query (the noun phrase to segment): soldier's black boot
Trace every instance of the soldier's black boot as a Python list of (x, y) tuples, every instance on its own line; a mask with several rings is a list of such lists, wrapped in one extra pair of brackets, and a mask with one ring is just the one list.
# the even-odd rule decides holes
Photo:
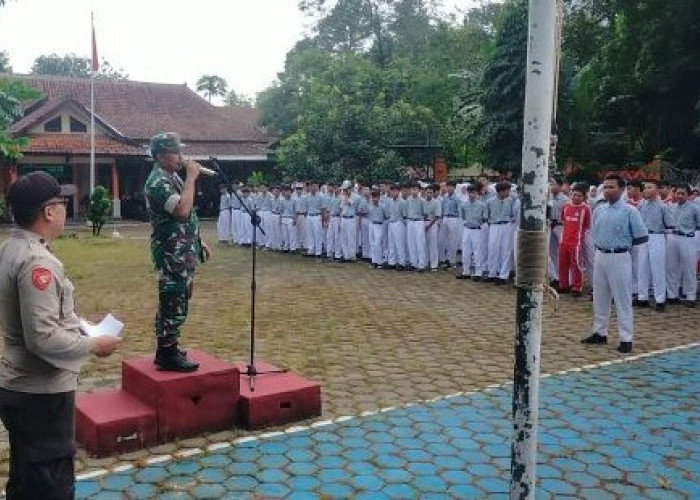
[(185, 356), (182, 355), (176, 344), (168, 347), (158, 347), (154, 361), (156, 368), (160, 371), (189, 372), (196, 371), (199, 367), (199, 363), (188, 360)]

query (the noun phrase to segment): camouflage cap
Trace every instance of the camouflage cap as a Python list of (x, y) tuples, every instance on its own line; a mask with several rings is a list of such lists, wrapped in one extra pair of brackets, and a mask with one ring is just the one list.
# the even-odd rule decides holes
[(181, 143), (180, 137), (177, 133), (169, 132), (165, 132), (154, 135), (150, 142), (150, 148), (151, 154), (154, 158), (159, 153), (165, 152), (174, 153), (179, 153), (184, 144)]

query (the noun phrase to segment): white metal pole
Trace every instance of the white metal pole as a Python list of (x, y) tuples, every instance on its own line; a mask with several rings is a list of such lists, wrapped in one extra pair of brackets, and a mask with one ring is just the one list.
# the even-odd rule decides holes
[(524, 112), (524, 133), (522, 163), (522, 185), (520, 227), (518, 235), (519, 246), (516, 283), (518, 288), (516, 310), (516, 333), (514, 351), (513, 432), (512, 440), (510, 499), (531, 499), (535, 497), (541, 329), (543, 290), (547, 262), (545, 241), (546, 227), (545, 213), (548, 185), (548, 167), (554, 91), (556, 0), (529, 0), (529, 27), (526, 70), (526, 90)]

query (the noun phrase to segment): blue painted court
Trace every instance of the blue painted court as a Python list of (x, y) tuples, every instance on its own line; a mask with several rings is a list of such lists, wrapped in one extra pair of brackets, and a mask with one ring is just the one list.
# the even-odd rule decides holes
[[(510, 434), (511, 388), (507, 386), (392, 410), (263, 439), (255, 440), (177, 460), (168, 461), (77, 482), (77, 498), (282, 498), (303, 499), (326, 498), (469, 498), (507, 498), (510, 458)], [(541, 379), (538, 479), (538, 498), (572, 497), (602, 500), (610, 498), (700, 499), (700, 350), (696, 347)]]

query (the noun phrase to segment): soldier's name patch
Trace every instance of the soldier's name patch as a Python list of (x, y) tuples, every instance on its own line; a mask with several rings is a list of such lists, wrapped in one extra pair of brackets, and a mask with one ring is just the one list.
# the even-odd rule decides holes
[(42, 291), (46, 289), (50, 284), (52, 279), (52, 274), (50, 270), (46, 268), (41, 267), (37, 267), (32, 270), (32, 281), (34, 285), (37, 289)]

